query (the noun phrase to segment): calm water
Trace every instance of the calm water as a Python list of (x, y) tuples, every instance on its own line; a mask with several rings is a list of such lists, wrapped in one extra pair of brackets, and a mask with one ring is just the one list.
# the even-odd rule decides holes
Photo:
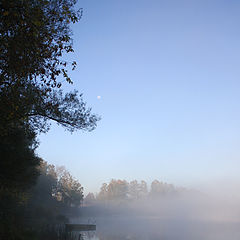
[(109, 218), (96, 219), (97, 229), (95, 232), (85, 232), (81, 234), (81, 239), (88, 240), (159, 240), (228, 240), (240, 240), (240, 222), (229, 222), (199, 221), (189, 220), (189, 221), (178, 219), (164, 220), (157, 218), (125, 218), (107, 217)]

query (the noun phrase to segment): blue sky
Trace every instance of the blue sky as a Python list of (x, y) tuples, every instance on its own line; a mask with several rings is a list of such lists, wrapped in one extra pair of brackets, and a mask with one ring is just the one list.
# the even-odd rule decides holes
[(240, 2), (228, 0), (209, 1), (133, 0), (80, 0), (78, 6), (83, 7), (83, 19), (73, 27), (73, 36), (75, 53), (70, 57), (78, 61), (78, 67), (71, 75), (74, 82), (74, 86), (65, 86), (65, 89), (75, 88), (84, 93), (84, 98), (96, 113), (102, 117), (96, 130), (90, 133), (82, 132), (71, 134), (56, 125), (45, 135), (39, 135), (40, 145), (38, 151), (39, 155), (49, 162), (58, 165), (64, 165), (82, 183), (86, 192), (91, 191), (96, 192), (103, 182), (107, 182), (113, 178), (145, 180), (149, 183), (156, 179), (183, 186), (192, 186), (220, 180), (231, 180), (239, 181), (240, 155), (240, 29)]

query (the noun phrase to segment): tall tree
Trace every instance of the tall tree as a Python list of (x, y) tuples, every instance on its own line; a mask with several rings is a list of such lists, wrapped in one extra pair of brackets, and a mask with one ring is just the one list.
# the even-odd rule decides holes
[[(0, 3), (0, 112), (1, 116), (0, 121), (0, 159), (2, 167), (0, 171), (0, 181), (7, 173), (11, 177), (10, 169), (17, 168), (24, 164), (25, 169), (33, 165), (27, 156), (23, 162), (24, 155), (16, 154), (14, 161), (7, 158), (19, 150), (13, 135), (22, 133), (22, 143), (26, 143), (25, 148), (34, 153), (34, 149), (32, 145), (27, 143), (29, 136), (36, 136), (37, 132), (46, 132), (49, 128), (49, 123), (53, 120), (70, 131), (82, 129), (90, 131), (94, 129), (99, 118), (91, 112), (82, 98), (76, 91), (64, 94), (60, 89), (62, 84), (58, 78), (60, 75), (69, 83), (73, 83), (67, 73), (69, 65), (63, 58), (63, 54), (73, 52), (70, 24), (79, 21), (81, 17), (81, 10), (75, 10), (76, 0), (2, 0)], [(69, 64), (72, 69), (76, 68), (76, 61)], [(36, 138), (32, 137), (32, 143)], [(19, 182), (15, 181), (17, 187)], [(19, 174), (22, 171), (16, 170)]]
[(23, 204), (25, 204), (28, 198), (27, 190), (35, 183), (38, 175), (38, 172), (36, 168), (39, 162), (39, 158), (35, 154), (34, 150), (36, 146), (35, 136), (34, 132), (30, 131), (28, 127), (23, 126), (21, 127), (15, 126), (7, 131), (7, 133), (0, 137), (0, 239), (16, 239), (21, 235), (20, 233), (23, 228), (23, 217), (24, 215), (22, 211)]
[[(71, 132), (78, 129), (90, 131), (94, 129), (99, 118), (93, 114), (76, 90), (65, 94), (61, 89), (63, 82), (73, 83), (68, 74), (69, 69), (74, 70), (76, 66), (75, 61), (69, 63), (62, 57), (73, 51), (70, 25), (79, 21), (81, 17), (81, 10), (76, 10), (76, 0), (0, 0), (0, 7), (0, 127), (0, 204), (4, 204), (1, 196), (11, 196), (12, 201), (19, 202), (15, 196), (17, 191), (19, 196), (35, 182), (37, 173), (36, 167), (41, 163), (34, 151), (37, 145), (36, 136), (39, 132), (46, 132), (49, 128), (49, 123), (53, 120)], [(78, 202), (81, 191), (81, 187), (76, 181), (72, 180), (73, 187), (79, 194), (73, 198)]]
[(117, 202), (122, 201), (127, 199), (128, 195), (128, 182), (124, 180), (118, 180), (112, 179), (109, 184), (104, 183), (102, 186), (98, 195), (98, 199), (100, 200), (107, 201), (112, 201)]
[(128, 182), (124, 180), (118, 180), (112, 179), (108, 186), (108, 191), (109, 197), (111, 200), (115, 200), (119, 201), (128, 199), (127, 198), (128, 190)]
[(56, 170), (58, 181), (57, 188), (57, 192), (60, 196), (61, 201), (65, 203), (66, 205), (71, 206), (76, 206), (76, 207), (80, 206), (83, 200), (83, 188), (79, 182), (74, 178), (71, 175), (65, 168), (66, 167), (58, 167)]
[(101, 201), (107, 200), (108, 198), (108, 185), (107, 183), (103, 183), (100, 189), (100, 191), (98, 195), (97, 194), (97, 199)]

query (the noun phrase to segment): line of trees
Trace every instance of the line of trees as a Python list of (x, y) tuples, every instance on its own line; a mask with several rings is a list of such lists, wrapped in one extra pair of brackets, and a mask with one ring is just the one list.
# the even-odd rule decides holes
[(155, 180), (152, 182), (149, 191), (148, 188), (147, 183), (143, 180), (139, 182), (135, 180), (128, 182), (125, 180), (119, 180), (113, 179), (108, 183), (103, 183), (98, 194), (89, 193), (84, 200), (85, 205), (92, 205), (103, 202), (112, 203), (117, 203), (117, 204), (121, 203), (134, 201), (139, 200), (153, 199), (160, 198), (166, 196), (173, 196), (187, 191), (186, 189), (177, 187), (171, 184), (166, 183)]

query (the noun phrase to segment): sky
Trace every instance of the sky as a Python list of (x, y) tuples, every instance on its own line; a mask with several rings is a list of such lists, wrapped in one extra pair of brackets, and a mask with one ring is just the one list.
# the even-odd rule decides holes
[(83, 16), (80, 22), (72, 26), (74, 54), (66, 58), (77, 60), (78, 68), (71, 73), (74, 86), (64, 86), (65, 90), (77, 89), (81, 92), (89, 107), (102, 118), (94, 132), (76, 132), (72, 134), (54, 124), (49, 132), (39, 136), (40, 145), (38, 149), (38, 155), (50, 163), (60, 166), (64, 165), (83, 186), (86, 192), (97, 192), (103, 182), (108, 182), (112, 179), (145, 180), (149, 183), (155, 179), (185, 187), (198, 186), (215, 182), (240, 181), (240, 80), (240, 1), (226, 0), (186, 0), (157, 0), (79, 0), (78, 7), (83, 7)]

